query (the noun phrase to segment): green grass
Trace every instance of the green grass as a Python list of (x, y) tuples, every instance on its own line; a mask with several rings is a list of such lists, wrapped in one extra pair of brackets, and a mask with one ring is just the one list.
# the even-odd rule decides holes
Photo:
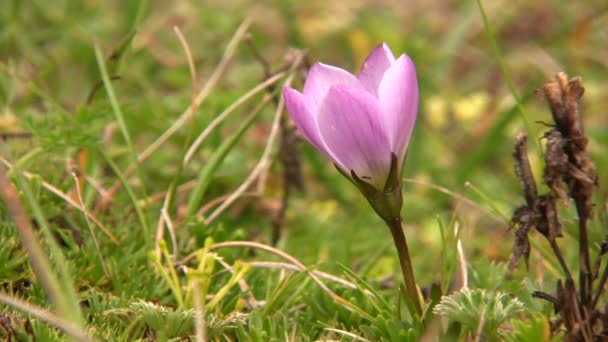
[[(334, 8), (322, 2), (280, 1), (59, 1), (0, 1), (0, 157), (32, 226), (38, 248), (24, 244), (5, 200), (0, 202), (0, 316), (0, 337), (20, 340), (65, 340), (67, 330), (101, 341), (164, 340), (194, 340), (203, 336), (215, 341), (314, 341), (318, 340), (417, 341), (424, 335), (437, 340), (464, 338), (479, 322), (479, 312), (467, 311), (466, 322), (433, 320), (433, 309), (428, 310), (426, 327), (412, 318), (401, 287), (399, 264), (388, 230), (351, 183), (341, 175), (327, 159), (302, 140), (296, 147), (306, 191), (292, 190), (277, 250), (260, 248), (256, 243), (268, 246), (284, 189), (283, 166), (279, 158), (279, 138), (272, 143), (267, 166), (242, 196), (217, 216), (211, 213), (245, 181), (264, 154), (278, 104), (266, 98), (289, 80), (299, 90), (304, 82), (300, 70), (286, 70), (272, 90), (241, 98), (264, 81), (264, 67), (248, 44), (254, 44), (273, 72), (282, 69), (290, 46), (306, 50), (310, 61), (322, 61), (356, 72), (366, 55), (381, 41), (387, 41), (396, 54), (407, 52), (416, 63), (421, 95), (417, 125), (410, 143), (404, 176), (417, 181), (404, 183), (404, 224), (418, 285), (437, 303), (462, 276), (456, 244), (459, 237), (467, 263), (468, 284), (484, 302), (518, 303), (518, 309), (491, 323), (513, 334), (498, 336), (514, 341), (549, 339), (548, 326), (553, 308), (529, 294), (540, 287), (550, 292), (561, 272), (545, 241), (534, 239), (530, 271), (522, 263), (511, 277), (505, 274), (514, 236), (499, 213), (509, 216), (524, 200), (512, 168), (512, 142), (518, 131), (530, 133), (530, 156), (535, 177), (540, 180), (544, 158), (536, 147), (551, 113), (535, 90), (558, 71), (582, 76), (585, 87), (584, 112), (590, 152), (598, 167), (601, 187), (595, 199), (597, 213), (589, 232), (595, 255), (605, 232), (608, 158), (606, 69), (608, 8), (600, 1), (578, 2), (547, 1), (536, 4), (481, 1), (484, 12), (474, 2), (444, 1), (433, 4), (413, 4), (339, 1)], [(565, 237), (558, 240), (573, 271), (578, 269), (576, 210), (563, 208)], [(193, 83), (188, 61), (172, 26), (178, 26), (188, 42), (198, 77)], [(212, 127), (187, 162), (183, 160), (193, 141), (208, 127)], [(30, 263), (31, 251), (43, 260), (44, 274)], [(218, 125), (209, 126), (222, 113), (227, 113)], [(240, 241), (239, 246), (221, 247), (229, 241)], [(116, 241), (99, 229), (106, 226)], [(250, 16), (251, 26), (241, 24)], [(45, 274), (52, 286), (44, 286)]]

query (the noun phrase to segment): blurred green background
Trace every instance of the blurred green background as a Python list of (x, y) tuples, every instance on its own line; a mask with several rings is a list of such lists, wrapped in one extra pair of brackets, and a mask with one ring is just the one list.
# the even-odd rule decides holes
[[(463, 246), (473, 270), (491, 261), (504, 262), (509, 256), (513, 238), (506, 222), (523, 199), (512, 165), (512, 142), (517, 132), (526, 130), (522, 115), (531, 123), (530, 158), (538, 182), (541, 178), (542, 158), (537, 147), (551, 117), (542, 95), (535, 91), (560, 71), (582, 78), (586, 90), (583, 98), (585, 126), (590, 139), (589, 152), (597, 163), (602, 187), (608, 180), (608, 4), (604, 1), (483, 1), (491, 31), (502, 53), (502, 62), (523, 107), (519, 111), (475, 1), (242, 1), (227, 1), (5, 0), (0, 3), (0, 130), (7, 160), (16, 161), (38, 146), (45, 151), (21, 166), (67, 193), (75, 191), (69, 170), (81, 149), (90, 149), (85, 171), (105, 190), (117, 179), (95, 149), (104, 149), (123, 171), (130, 163), (130, 153), (118, 129), (107, 133), (115, 119), (103, 87), (87, 100), (101, 79), (93, 45), (96, 40), (106, 57), (119, 50), (120, 56), (107, 62), (119, 102), (136, 150), (140, 153), (178, 118), (191, 101), (191, 78), (187, 60), (172, 27), (179, 27), (189, 44), (197, 69), (199, 86), (203, 86), (216, 67), (233, 32), (247, 16), (253, 20), (248, 36), (274, 72), (281, 67), (290, 48), (305, 49), (311, 62), (322, 61), (356, 73), (369, 51), (385, 40), (396, 55), (407, 53), (416, 63), (421, 94), (417, 125), (409, 148), (404, 176), (414, 180), (404, 182), (404, 223), (418, 281), (423, 287), (432, 283), (443, 268), (441, 227), (460, 226)], [(298, 145), (306, 189), (292, 194), (279, 247), (307, 264), (340, 274), (342, 263), (370, 281), (379, 281), (396, 272), (398, 265), (389, 233), (356, 189), (334, 169), (331, 163), (304, 141)], [(96, 263), (86, 231), (80, 231), (82, 241), (67, 246), (77, 280), (77, 288), (128, 298), (168, 301), (162, 285), (147, 286), (156, 278), (144, 255), (152, 248), (142, 244), (141, 229), (126, 194), (120, 190), (107, 210), (95, 212), (122, 242), (118, 251), (101, 235), (102, 250), (123, 285), (121, 290), (108, 285)], [(181, 256), (201, 247), (205, 236), (217, 240), (244, 239), (269, 243), (273, 220), (281, 203), (282, 169), (275, 152), (262, 197), (240, 199), (209, 228), (199, 219), (184, 220), (177, 228)], [(241, 42), (225, 74), (196, 114), (193, 129), (196, 135), (216, 116), (264, 78), (263, 68), (249, 46)], [(274, 111), (270, 105), (222, 162), (202, 203), (233, 191), (248, 175), (263, 151)], [(166, 191), (175, 176), (189, 132), (184, 128), (152, 155), (129, 181), (140, 197)], [(227, 118), (182, 173), (181, 182), (195, 179), (213, 151), (241, 124), (255, 100)], [(65, 203), (32, 182), (37, 198), (56, 229), (84, 224), (77, 211), (65, 211)], [(591, 226), (598, 243), (605, 230), (608, 192), (601, 187), (596, 199), (597, 218)], [(157, 222), (162, 200), (144, 208), (153, 228)], [(131, 277), (123, 255), (132, 255), (143, 278)], [(178, 219), (186, 204), (187, 192), (176, 195), (174, 214)], [(89, 184), (85, 192), (87, 205), (94, 207), (101, 197)], [(11, 220), (3, 213), (3, 235), (11, 239)], [(29, 277), (23, 269), (14, 269), (12, 282)], [(23, 254), (15, 240), (10, 253)], [(432, 186), (444, 188), (458, 195), (447, 195)], [(303, 80), (297, 77), (294, 86), (300, 90)], [(229, 256), (248, 258), (244, 251)], [(33, 134), (29, 137), (14, 137), (16, 133)]]

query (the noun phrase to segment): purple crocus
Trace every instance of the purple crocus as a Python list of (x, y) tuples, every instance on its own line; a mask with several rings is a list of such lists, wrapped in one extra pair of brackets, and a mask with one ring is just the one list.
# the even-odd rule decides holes
[(418, 87), (415, 67), (411, 59), (405, 53), (396, 59), (387, 44), (383, 43), (372, 51), (364, 63), (357, 77), (342, 69), (320, 63), (314, 64), (308, 74), (302, 93), (288, 87), (283, 88), (286, 106), (299, 130), (311, 144), (330, 158), (340, 170), (352, 179), (358, 178), (379, 190), (385, 190), (393, 163), (392, 156), (396, 156), (396, 177), (400, 176), (401, 167), (413, 129), (416, 117), (418, 104)]
[(288, 87), (283, 88), (286, 106), (299, 130), (310, 143), (332, 159), (337, 168), (356, 185), (375, 211), (386, 223), (391, 232), (397, 249), (409, 299), (414, 304), (417, 314), (421, 315), (422, 311), (406, 240), (401, 224), (402, 195), (401, 190), (401, 169), (415, 122), (418, 104), (418, 88), (415, 66), (409, 57), (403, 53), (397, 60), (385, 42), (373, 50), (364, 63), (357, 77), (342, 69), (317, 62), (310, 70), (302, 93)]

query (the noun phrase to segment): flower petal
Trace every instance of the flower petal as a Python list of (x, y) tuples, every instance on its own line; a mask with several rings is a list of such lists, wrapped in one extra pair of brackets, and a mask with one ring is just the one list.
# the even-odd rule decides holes
[(316, 110), (323, 100), (331, 86), (340, 84), (359, 87), (363, 87), (357, 78), (343, 69), (319, 63), (315, 63), (311, 68), (308, 73), (303, 91), (303, 93), (311, 102), (311, 109)]
[(321, 137), (334, 161), (348, 174), (354, 170), (358, 177), (374, 185), (379, 189), (383, 189), (389, 172), (391, 154), (389, 141), (382, 117), (380, 104), (376, 98), (365, 90), (360, 88), (337, 85), (330, 88), (328, 94), (320, 105), (317, 118)]
[(386, 43), (382, 43), (372, 51), (363, 64), (359, 73), (358, 77), (365, 88), (377, 97), (379, 85), (384, 74), (389, 67), (395, 62), (395, 58), (392, 52)]
[(379, 85), (379, 99), (382, 111), (385, 115), (385, 124), (389, 131), (389, 137), (392, 151), (397, 155), (399, 161), (402, 162), (411, 136), (417, 115), (419, 93), (415, 65), (409, 57), (404, 54), (397, 59), (385, 73)]
[(306, 139), (315, 147), (322, 152), (327, 153), (323, 143), (320, 137), (315, 113), (312, 110), (304, 95), (289, 87), (285, 86), (283, 89), (283, 93), (285, 100), (285, 105), (295, 124)]

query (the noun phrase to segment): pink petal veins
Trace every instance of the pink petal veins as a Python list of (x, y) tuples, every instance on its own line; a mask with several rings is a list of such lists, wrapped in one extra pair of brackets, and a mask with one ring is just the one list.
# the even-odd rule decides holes
[(386, 43), (382, 43), (372, 51), (363, 64), (359, 73), (358, 78), (366, 89), (377, 97), (378, 97), (378, 91), (379, 85), (383, 76), (386, 71), (395, 61), (393, 54)]
[(318, 120), (320, 135), (337, 164), (343, 166), (347, 174), (353, 169), (358, 176), (379, 188), (383, 188), (390, 165), (390, 147), (386, 129), (380, 113), (381, 108), (377, 99), (365, 90), (358, 88), (339, 85), (331, 88), (328, 94), (319, 108)]
[(392, 151), (396, 154), (400, 163), (403, 159), (412, 133), (416, 118), (418, 105), (418, 87), (415, 66), (409, 57), (404, 54), (398, 58), (385, 73), (380, 83), (379, 90), (379, 98), (382, 111), (385, 115), (386, 125), (389, 129), (389, 136)]
[(335, 67), (320, 63), (315, 63), (311, 68), (308, 73), (303, 92), (304, 96), (310, 101), (311, 109), (316, 110), (329, 90), (331, 86), (340, 84), (349, 86), (362, 87), (360, 81), (354, 76), (348, 72), (340, 68)]

